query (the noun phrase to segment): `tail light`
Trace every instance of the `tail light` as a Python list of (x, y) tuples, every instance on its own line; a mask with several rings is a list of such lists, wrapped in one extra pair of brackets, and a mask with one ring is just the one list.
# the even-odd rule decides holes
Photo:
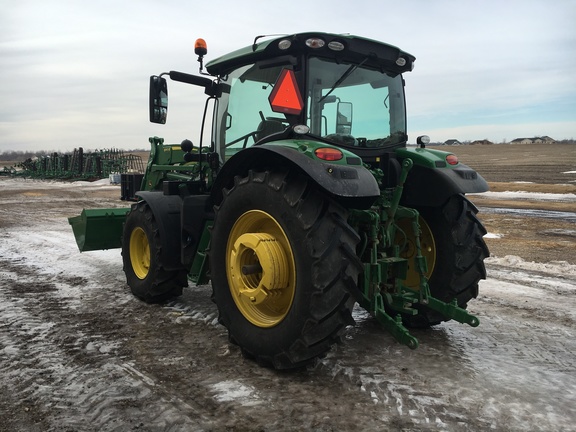
[(333, 148), (319, 148), (315, 150), (315, 155), (320, 159), (327, 161), (335, 161), (340, 160), (343, 158), (343, 154), (340, 150)]
[(456, 165), (460, 162), (459, 161), (457, 156), (453, 154), (448, 154), (446, 157), (446, 162), (450, 165)]

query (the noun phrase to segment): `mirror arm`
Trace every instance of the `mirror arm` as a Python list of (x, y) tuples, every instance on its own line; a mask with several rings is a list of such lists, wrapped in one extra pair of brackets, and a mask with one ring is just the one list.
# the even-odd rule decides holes
[(216, 96), (216, 85), (211, 79), (204, 77), (197, 76), (181, 72), (175, 71), (170, 71), (168, 74), (172, 80), (185, 83), (205, 87), (205, 93), (210, 96)]

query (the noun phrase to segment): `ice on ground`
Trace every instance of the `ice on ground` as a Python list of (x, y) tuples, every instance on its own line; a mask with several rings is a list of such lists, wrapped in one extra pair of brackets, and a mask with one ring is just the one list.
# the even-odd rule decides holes
[(497, 239), (501, 238), (505, 235), (497, 233), (496, 233), (488, 233), (482, 237), (485, 237), (483, 238)]
[(490, 257), (485, 259), (485, 263), (488, 265), (492, 264), (501, 266), (530, 271), (537, 271), (554, 275), (561, 275), (573, 277), (576, 277), (576, 266), (564, 261), (554, 261), (546, 263), (528, 262), (517, 256), (512, 255), (508, 255), (503, 257)]
[(71, 182), (66, 181), (18, 178), (1, 178), (1, 184), (3, 189), (58, 189), (81, 188), (92, 188), (100, 190), (114, 190), (119, 188), (119, 184), (111, 184), (109, 178), (106, 178), (90, 182), (80, 180)]
[(493, 192), (489, 191), (477, 194), (468, 194), (471, 195), (477, 195), (486, 198), (506, 200), (530, 200), (564, 202), (576, 202), (576, 194), (570, 193), (563, 194), (553, 193), (542, 193), (519, 191), (515, 191)]
[(258, 396), (255, 388), (244, 384), (237, 380), (228, 380), (213, 384), (209, 387), (215, 392), (215, 399), (220, 402), (226, 402), (235, 401), (244, 406), (251, 406), (260, 404), (262, 402)]

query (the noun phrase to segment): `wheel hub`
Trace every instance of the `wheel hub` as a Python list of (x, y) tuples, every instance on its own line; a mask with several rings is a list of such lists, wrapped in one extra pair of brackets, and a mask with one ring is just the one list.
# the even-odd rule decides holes
[(250, 210), (239, 217), (230, 231), (227, 248), (226, 263), (228, 283), (231, 295), (238, 309), (247, 320), (258, 327), (267, 328), (279, 324), (287, 315), (292, 305), (296, 288), (296, 268), (290, 243), (285, 233), (273, 216), (260, 210)]
[(130, 238), (130, 261), (135, 275), (140, 279), (145, 279), (149, 272), (150, 266), (150, 247), (148, 239), (145, 232), (142, 228), (138, 227), (132, 231)]
[(252, 303), (256, 305), (266, 300), (270, 295), (274, 295), (274, 290), (282, 289), (288, 287), (288, 265), (286, 256), (281, 246), (272, 235), (264, 233), (247, 233), (240, 236), (235, 242), (232, 253), (231, 268), (231, 277), (239, 283), (239, 294), (245, 297)]
[[(412, 264), (413, 260), (417, 254), (415, 235), (409, 219), (402, 219), (397, 222), (404, 235), (397, 235), (396, 243), (403, 244), (403, 248), (400, 252), (401, 257), (408, 259), (411, 263), (409, 267), (405, 283), (407, 286), (418, 290), (420, 277), (416, 269), (416, 265)], [(426, 221), (421, 216), (419, 219), (420, 231), (420, 237), (421, 253), (426, 259), (428, 270), (425, 274), (426, 278), (430, 278), (436, 263), (436, 248), (434, 238), (431, 230)]]

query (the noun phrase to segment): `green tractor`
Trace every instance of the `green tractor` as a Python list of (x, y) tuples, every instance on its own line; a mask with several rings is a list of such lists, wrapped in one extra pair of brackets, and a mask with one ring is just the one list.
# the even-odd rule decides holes
[(415, 57), (393, 46), (357, 36), (320, 33), (303, 33), (267, 39), (257, 38), (253, 44), (203, 65), (206, 43), (199, 38), (195, 48), (200, 64), (200, 76), (173, 71), (150, 77), (150, 121), (165, 124), (168, 105), (167, 79), (202, 87), (207, 97), (201, 130), (212, 128), (209, 141), (201, 136), (197, 146), (187, 139), (179, 145), (168, 145), (159, 137), (150, 138), (151, 150), (147, 168), (131, 208), (88, 210), (70, 220), (81, 251), (121, 247), (125, 276), (134, 296), (153, 304), (180, 295), (190, 281), (200, 286), (211, 282), (213, 300), (218, 308), (219, 320), (246, 357), (280, 370), (306, 366), (324, 355), (353, 321), (352, 310), (356, 302), (372, 314), (401, 343), (415, 349), (419, 344), (407, 327), (425, 328), (451, 319), (477, 327), (479, 319), (466, 311), (467, 302), (477, 296), (479, 279), (486, 278), (484, 260), (489, 254), (483, 236), (486, 232), (466, 194), (487, 191), (485, 180), (450, 153), (427, 149), (428, 137), (419, 137), (417, 147), (407, 147), (406, 121), (403, 73), (413, 70)]

